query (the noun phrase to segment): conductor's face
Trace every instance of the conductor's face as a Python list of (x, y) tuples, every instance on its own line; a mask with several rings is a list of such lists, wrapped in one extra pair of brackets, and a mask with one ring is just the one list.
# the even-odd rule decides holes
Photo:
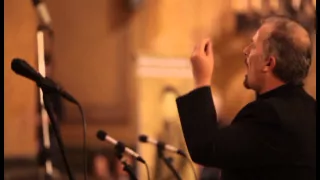
[(251, 41), (248, 46), (247, 45), (243, 51), (245, 58), (244, 63), (246, 67), (246, 73), (244, 81), (244, 86), (249, 89), (256, 90), (254, 91), (259, 91), (266, 76), (265, 70), (266, 62), (264, 58), (264, 41), (266, 37), (266, 33), (267, 28), (263, 25), (255, 34), (252, 38)]

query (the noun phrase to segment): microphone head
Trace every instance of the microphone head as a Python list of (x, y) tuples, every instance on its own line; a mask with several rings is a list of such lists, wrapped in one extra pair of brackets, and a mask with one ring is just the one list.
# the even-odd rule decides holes
[(105, 131), (101, 130), (99, 130), (96, 135), (99, 140), (104, 141), (105, 141), (105, 139), (107, 135), (107, 133)]
[(143, 134), (139, 136), (139, 141), (142, 142), (147, 142), (148, 137), (145, 135)]
[(34, 68), (29, 65), (26, 61), (19, 58), (14, 58), (11, 63), (11, 68), (15, 73), (30, 79), (36, 82), (38, 82), (43, 78)]

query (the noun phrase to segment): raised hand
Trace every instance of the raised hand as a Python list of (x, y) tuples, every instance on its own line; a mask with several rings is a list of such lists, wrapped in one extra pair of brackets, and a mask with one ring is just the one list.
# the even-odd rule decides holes
[(210, 39), (205, 39), (200, 42), (200, 43), (196, 45), (194, 49), (190, 59), (192, 64), (193, 74), (195, 82), (196, 88), (199, 88), (205, 86), (210, 86), (211, 82), (212, 75), (214, 67), (214, 58), (213, 54), (212, 43)]

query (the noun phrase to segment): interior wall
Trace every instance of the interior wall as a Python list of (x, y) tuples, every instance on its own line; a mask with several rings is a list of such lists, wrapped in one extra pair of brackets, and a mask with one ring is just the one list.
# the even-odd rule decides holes
[[(232, 16), (230, 16), (230, 11), (225, 11), (228, 6), (229, 8), (229, 0), (225, 1), (221, 0), (189, 0), (187, 4), (182, 0), (163, 0), (159, 1), (144, 1), (144, 2), (137, 14), (133, 24), (133, 36), (137, 54), (144, 54), (155, 56), (189, 57), (195, 43), (207, 37), (218, 36), (225, 27), (229, 27), (232, 22)], [(223, 15), (226, 21), (220, 24), (220, 20)]]
[(18, 57), (26, 60), (32, 67), (37, 67), (36, 60), (36, 38), (37, 18), (33, 7), (31, 1), (9, 0), (5, 0), (4, 3), (4, 85), (4, 149), (4, 155), (6, 158), (15, 157), (35, 157), (37, 148), (35, 128), (37, 120), (36, 111), (36, 95), (38, 92), (35, 83), (23, 77), (16, 75), (11, 69), (11, 62), (13, 58)]
[[(137, 56), (142, 55), (146, 55), (164, 57), (173, 57), (189, 59), (191, 53), (194, 45), (202, 39), (206, 37), (210, 37), (214, 40), (215, 62), (215, 73), (213, 77), (212, 90), (221, 92), (221, 100), (225, 102), (222, 108), (221, 117), (226, 125), (231, 122), (230, 121), (240, 108), (248, 102), (253, 99), (253, 93), (243, 88), (243, 94), (231, 98), (230, 94), (237, 94), (237, 89), (230, 90), (231, 87), (242, 87), (242, 79), (236, 78), (244, 75), (243, 69), (242, 50), (251, 36), (236, 36), (234, 31), (235, 27), (235, 18), (232, 10), (231, 1), (192, 0), (187, 3), (176, 1), (164, 0), (162, 1), (145, 1), (143, 8), (138, 12), (133, 24), (134, 40), (137, 52)], [(179, 10), (175, 9), (179, 6)], [(235, 84), (235, 78), (237, 79)]]
[[(130, 45), (130, 26), (131, 13), (127, 11), (125, 1), (115, 1), (111, 0), (103, 1), (70, 0), (68, 1), (48, 1), (48, 5), (53, 21), (53, 28), (55, 33), (54, 46), (54, 62), (53, 77), (59, 83), (79, 100), (84, 109), (88, 124), (88, 130), (89, 144), (93, 146), (102, 144), (96, 140), (96, 132), (100, 129), (107, 131), (110, 135), (127, 143), (131, 143), (135, 141), (136, 129), (134, 103), (134, 96), (131, 95), (134, 90), (132, 80), (133, 60), (132, 49)], [(80, 146), (82, 142), (82, 131), (82, 124), (79, 111), (75, 106), (69, 103), (65, 103), (66, 109), (66, 117), (62, 126), (62, 133), (65, 140), (66, 144), (73, 146)]]
[[(166, 98), (164, 92), (174, 92), (174, 96), (179, 96), (188, 92), (193, 86), (191, 68), (186, 59), (178, 59), (147, 57), (141, 57), (138, 64), (137, 73), (138, 100), (138, 130), (139, 134), (144, 134), (151, 138), (159, 139), (167, 143), (180, 148), (187, 152), (186, 146), (183, 137), (182, 131), (179, 120), (175, 101), (175, 97), (170, 97), (169, 101), (165, 102)], [(161, 167), (162, 163), (159, 163), (158, 160), (155, 146), (148, 144), (139, 143), (138, 148), (139, 152), (147, 162), (150, 170), (151, 178), (163, 178), (171, 175), (171, 172), (166, 172), (166, 167)], [(175, 167), (180, 169), (182, 179), (188, 179), (193, 178), (192, 172), (188, 163), (185, 167), (183, 160), (185, 160), (173, 154), (174, 162)], [(140, 164), (138, 167), (138, 173), (141, 179), (146, 179), (147, 175), (144, 167)]]
[[(157, 74), (157, 69), (165, 69), (163, 73), (165, 77), (154, 77), (151, 75), (137, 78), (138, 100), (138, 131), (155, 138), (159, 138), (159, 134), (163, 129), (163, 114), (160, 104), (159, 95), (165, 86), (169, 85), (175, 87), (181, 95), (186, 93), (193, 89), (192, 70), (188, 69), (187, 73), (191, 75), (187, 78), (177, 78), (173, 72), (177, 72), (180, 70), (170, 66), (175, 62), (164, 62), (167, 61), (174, 61), (180, 59), (189, 65), (189, 57), (195, 44), (204, 38), (219, 36), (223, 30), (229, 31), (232, 26), (233, 19), (228, 12), (224, 11), (228, 6), (229, 1), (191, 0), (187, 2), (180, 0), (176, 1), (168, 0), (160, 1), (144, 1), (143, 5), (137, 13), (133, 21), (132, 28), (132, 35), (136, 53), (136, 59), (138, 60), (142, 57), (151, 57), (150, 63), (154, 62), (155, 67), (151, 67), (150, 74)], [(155, 147), (142, 144), (138, 146), (140, 152), (148, 162), (153, 177), (157, 162), (155, 160), (156, 154)], [(187, 171), (183, 173), (183, 179), (192, 178), (191, 170), (188, 165)], [(139, 165), (139, 176), (146, 178), (145, 168)], [(227, 23), (219, 24), (220, 18), (224, 15), (227, 20), (231, 20)], [(182, 131), (177, 131), (175, 138), (179, 135)], [(161, 63), (156, 60), (161, 59)]]
[[(177, 1), (166, 0), (160, 1), (144, 1), (139, 8), (134, 12), (127, 11), (124, 1), (99, 1), (71, 0), (67, 2), (48, 1), (48, 5), (53, 21), (54, 32), (55, 30), (54, 51), (55, 62), (53, 76), (61, 85), (78, 99), (84, 107), (89, 126), (88, 131), (91, 143), (98, 144), (95, 140), (95, 134), (98, 129), (104, 129), (117, 138), (133, 144), (135, 139), (137, 125), (135, 112), (136, 106), (136, 84), (134, 80), (135, 60), (142, 54), (148, 54), (175, 57), (189, 57), (194, 43), (205, 37), (212, 36), (211, 32), (219, 33), (219, 29), (215, 24), (219, 21), (218, 19), (228, 1), (193, 0), (186, 4), (183, 0)], [(82, 142), (80, 138), (82, 131), (82, 127), (78, 110), (67, 102), (67, 117), (62, 129), (66, 143), (76, 145)], [(186, 18), (185, 14), (191, 15)], [(176, 10), (177, 5), (180, 11)]]

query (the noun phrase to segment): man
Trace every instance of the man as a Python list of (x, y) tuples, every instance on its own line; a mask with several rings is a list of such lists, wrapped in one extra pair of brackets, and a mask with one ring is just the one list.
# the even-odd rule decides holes
[(223, 128), (218, 128), (216, 114), (210, 88), (212, 75), (214, 67), (214, 57), (210, 40), (205, 40), (195, 47), (191, 60), (196, 89), (188, 94), (177, 99), (177, 104), (182, 127), (186, 143), (192, 160), (202, 165), (222, 168), (222, 180), (237, 180), (241, 179), (250, 180), (282, 180), (286, 179), (295, 180), (316, 180), (316, 101), (303, 90), (302, 81), (306, 78), (311, 62), (311, 43), (307, 32), (301, 25), (283, 17), (272, 17), (266, 19), (254, 36), (251, 43), (244, 50), (247, 73), (244, 83), (246, 88), (254, 90), (257, 94), (257, 99), (244, 107), (237, 115), (230, 126)]
[(201, 170), (200, 176), (200, 180), (220, 180), (221, 173), (219, 169), (211, 167), (202, 167)]

